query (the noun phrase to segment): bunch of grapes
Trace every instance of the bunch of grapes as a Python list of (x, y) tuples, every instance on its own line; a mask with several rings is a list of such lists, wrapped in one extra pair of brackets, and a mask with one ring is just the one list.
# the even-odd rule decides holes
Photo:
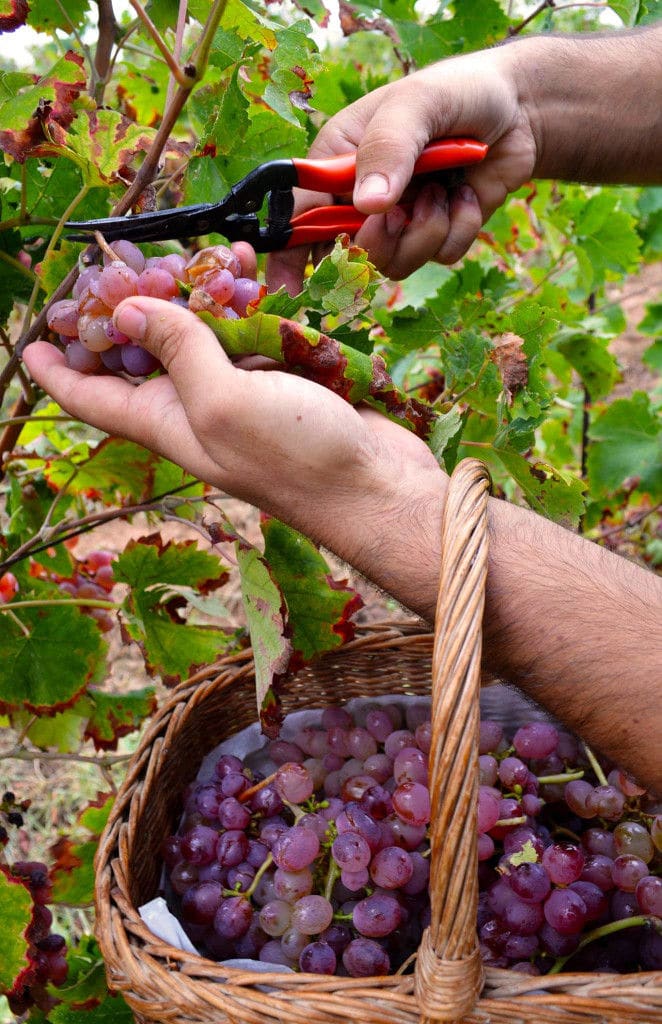
[(46, 1015), (58, 1001), (46, 988), (49, 983), (56, 987), (61, 987), (67, 979), (68, 967), (66, 956), (66, 943), (63, 936), (51, 931), (53, 916), (48, 906), (51, 896), (51, 884), (46, 864), (35, 861), (18, 861), (9, 866), (0, 865), (0, 869), (13, 883), (25, 885), (33, 900), (32, 917), (25, 934), (29, 944), (27, 952), (28, 965), (14, 981), (12, 989), (6, 994), (11, 1011), (19, 1018), (33, 1006), (37, 1006)]
[[(396, 705), (373, 706), (355, 718), (340, 706), (325, 709), (318, 727), (299, 728), (293, 740), (275, 739), (266, 748), (275, 771), (262, 777), (234, 755), (219, 756), (211, 781), (195, 783), (187, 789), (182, 827), (162, 843), (173, 907), (192, 941), (211, 959), (250, 958), (307, 972), (361, 977), (396, 972), (413, 957), (429, 919), (430, 800), (428, 766), (431, 732), (429, 703), (413, 702), (404, 711)], [(485, 963), (536, 975), (564, 966), (620, 971), (662, 968), (662, 805), (616, 769), (602, 786), (577, 740), (548, 723), (531, 722), (507, 738), (498, 722), (481, 722), (478, 822), (480, 947)]]
[[(77, 561), (71, 574), (66, 576), (47, 570), (38, 563), (33, 563), (30, 574), (51, 580), (56, 583), (61, 592), (69, 597), (102, 600), (109, 600), (115, 584), (112, 563), (115, 557), (114, 553), (104, 550), (93, 550), (82, 561)], [(103, 633), (109, 632), (113, 627), (115, 621), (106, 609), (81, 605), (80, 610), (95, 620)]]
[(254, 279), (243, 277), (239, 259), (228, 247), (221, 245), (205, 248), (190, 258), (177, 253), (145, 258), (140, 249), (128, 240), (118, 240), (103, 256), (103, 265), (92, 265), (82, 271), (72, 291), (72, 297), (52, 304), (47, 315), (48, 328), (57, 334), (65, 349), (65, 359), (70, 367), (82, 373), (122, 373), (132, 378), (148, 376), (160, 367), (158, 360), (115, 327), (112, 318), (113, 310), (124, 299), (134, 296), (150, 296), (186, 306), (195, 312), (206, 311), (218, 318), (233, 319), (245, 316), (249, 305), (258, 299), (262, 290)]

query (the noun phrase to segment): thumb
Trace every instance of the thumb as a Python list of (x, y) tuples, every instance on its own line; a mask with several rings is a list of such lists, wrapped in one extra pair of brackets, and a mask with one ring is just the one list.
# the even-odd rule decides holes
[(116, 327), (158, 358), (170, 377), (184, 405), (200, 402), (201, 395), (209, 394), (210, 382), (223, 387), (223, 381), (234, 374), (232, 364), (214, 334), (195, 314), (183, 307), (165, 300), (146, 297), (131, 297), (119, 304), (113, 313)]
[(366, 127), (358, 146), (356, 160), (356, 181), (353, 196), (354, 205), (365, 214), (386, 212), (398, 202), (412, 177), (415, 163), (423, 149), (433, 136), (432, 124), (424, 105), (416, 103), (410, 92), (401, 88), (391, 101), (387, 97), (375, 111)]

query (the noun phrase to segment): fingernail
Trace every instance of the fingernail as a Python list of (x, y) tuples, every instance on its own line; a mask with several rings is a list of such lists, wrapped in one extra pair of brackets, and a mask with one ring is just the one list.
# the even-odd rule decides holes
[(401, 234), (407, 219), (405, 212), (400, 207), (396, 206), (385, 214), (385, 225), (387, 234), (393, 238)]
[(358, 189), (357, 198), (362, 201), (373, 198), (380, 198), (389, 193), (389, 181), (388, 177), (380, 173), (373, 173), (368, 175), (359, 182)]
[(471, 203), (476, 203), (477, 199), (475, 191), (468, 184), (462, 184), (459, 189), (459, 194), (462, 199), (466, 202)]
[(125, 302), (115, 311), (114, 321), (117, 329), (127, 335), (134, 340), (140, 341), (144, 339), (147, 328), (147, 320), (145, 315), (141, 309), (130, 303)]

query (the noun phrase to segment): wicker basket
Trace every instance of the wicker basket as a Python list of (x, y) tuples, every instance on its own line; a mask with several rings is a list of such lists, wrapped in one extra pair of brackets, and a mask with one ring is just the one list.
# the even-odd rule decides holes
[(224, 967), (171, 946), (151, 933), (136, 910), (157, 893), (160, 869), (159, 847), (164, 836), (172, 832), (181, 815), (181, 789), (194, 778), (203, 756), (224, 739), (255, 720), (253, 670), (249, 651), (227, 658), (215, 679), (181, 683), (153, 722), (134, 757), (103, 836), (97, 858), (97, 936), (106, 962), (109, 987), (123, 994), (139, 1021), (247, 1024), (345, 1024), (409, 1024), (421, 1019), (470, 1024), (650, 1024), (662, 1020), (662, 972), (618, 975), (568, 973), (542, 978), (491, 968), (483, 970), (476, 943), (477, 867), (475, 836), (475, 806), (482, 611), (487, 557), (486, 532), (487, 476), (481, 464), (466, 459), (451, 477), (442, 540), (443, 564), (435, 634), (405, 633), (397, 629), (378, 629), (304, 669), (288, 682), (284, 711), (323, 706), (356, 696), (429, 693), (432, 683), (432, 770), (433, 814), (431, 881), (432, 922), (420, 945), (414, 975), (353, 979), (286, 973), (259, 974)]

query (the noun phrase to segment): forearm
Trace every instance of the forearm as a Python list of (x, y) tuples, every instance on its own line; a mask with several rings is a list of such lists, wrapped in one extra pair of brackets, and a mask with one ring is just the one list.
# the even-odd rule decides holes
[[(662, 578), (529, 511), (493, 498), (489, 500), (489, 556), (484, 623), (484, 662), (486, 669), (513, 683), (617, 763), (621, 763), (655, 791), (662, 792), (662, 760), (660, 756), (662, 667)], [(443, 474), (430, 472), (407, 487), (407, 502), (386, 487), (378, 518), (365, 517), (336, 546), (354, 548), (339, 552), (379, 585), (428, 620), (434, 619), (440, 552), (439, 542), (445, 485)]]
[(537, 158), (534, 176), (587, 182), (648, 184), (662, 182), (662, 27), (661, 23), (648, 28), (624, 32), (576, 36), (538, 36), (519, 40), (503, 47), (500, 56), (514, 69), (521, 105), (526, 112), (536, 140)]

